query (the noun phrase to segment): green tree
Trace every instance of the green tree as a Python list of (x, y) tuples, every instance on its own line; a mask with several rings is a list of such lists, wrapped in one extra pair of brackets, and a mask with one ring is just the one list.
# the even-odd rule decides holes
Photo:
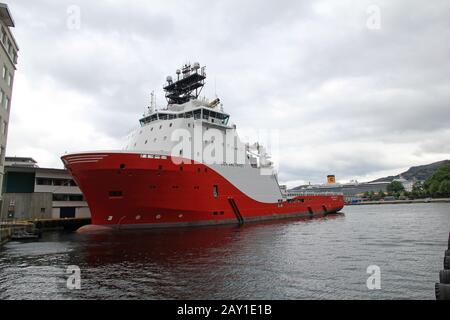
[(430, 195), (434, 197), (438, 196), (439, 189), (440, 185), (439, 181), (432, 181), (429, 186), (428, 189)]
[(419, 181), (418, 181), (414, 183), (412, 188), (411, 195), (414, 198), (420, 198), (425, 196), (424, 188), (423, 186), (423, 182)]
[(381, 190), (378, 192), (378, 196), (381, 198), (384, 198), (386, 196), (384, 192)]
[(433, 173), (431, 177), (426, 180), (423, 186), (426, 193), (427, 193), (433, 197), (446, 196), (450, 195), (449, 187), (450, 179), (450, 164), (447, 164), (440, 167)]
[(438, 192), (440, 196), (450, 196), (450, 180), (445, 180), (441, 182), (439, 186)]
[(393, 181), (387, 186), (387, 190), (388, 192), (397, 193), (404, 191), (405, 189), (402, 183), (398, 181)]

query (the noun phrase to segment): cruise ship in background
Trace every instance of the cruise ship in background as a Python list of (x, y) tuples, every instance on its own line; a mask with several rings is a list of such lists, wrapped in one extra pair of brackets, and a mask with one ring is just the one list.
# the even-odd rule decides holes
[(236, 126), (229, 123), (230, 115), (224, 111), (219, 99), (210, 101), (198, 98), (206, 80), (205, 68), (196, 63), (184, 65), (182, 69), (177, 71), (176, 80), (169, 76), (164, 87), (168, 104), (164, 109), (156, 110), (153, 103), (146, 114), (140, 120), (140, 127), (131, 134), (123, 150), (86, 152), (63, 155), (62, 160), (83, 193), (90, 208), (93, 224), (114, 227), (165, 227), (233, 223), (240, 224), (252, 221), (287, 218), (321, 216), (337, 212), (344, 207), (343, 194), (335, 193), (320, 194), (304, 193), (289, 197), (280, 187), (270, 157), (262, 146), (257, 143), (251, 145), (242, 143), (237, 135)]

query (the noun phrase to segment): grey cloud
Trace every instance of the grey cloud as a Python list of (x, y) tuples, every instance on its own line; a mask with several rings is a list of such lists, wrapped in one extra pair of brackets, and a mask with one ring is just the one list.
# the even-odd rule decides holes
[[(21, 48), (18, 71), (38, 88), (41, 84), (66, 93), (75, 93), (93, 102), (84, 118), (98, 133), (117, 140), (134, 125), (144, 110), (151, 90), (155, 90), (160, 104), (164, 102), (162, 84), (167, 74), (171, 74), (182, 62), (197, 60), (207, 65), (209, 77), (205, 93), (211, 98), (217, 81), (217, 92), (239, 127), (251, 126), (263, 129), (279, 129), (281, 154), (295, 154), (296, 159), (280, 163), (280, 181), (299, 180), (323, 181), (323, 177), (331, 171), (341, 177), (363, 176), (371, 173), (411, 166), (419, 162), (450, 157), (446, 136), (450, 124), (450, 41), (450, 4), (446, 1), (435, 1), (427, 6), (419, 1), (346, 1), (337, 3), (330, 1), (160, 1), (117, 1), (113, 2), (26, 0), (9, 4), (18, 26), (14, 31)], [(69, 4), (80, 5), (83, 25), (78, 32), (66, 29), (66, 9)], [(367, 5), (376, 4), (381, 8), (381, 30), (370, 30), (366, 28)], [(394, 159), (388, 155), (401, 147), (402, 154)], [(25, 139), (34, 136), (31, 130), (20, 134)], [(52, 100), (49, 96), (47, 101), (36, 101), (37, 107)], [(20, 150), (20, 145), (9, 145), (10, 150)], [(65, 133), (73, 138), (77, 133)], [(334, 144), (343, 145), (340, 151)]]

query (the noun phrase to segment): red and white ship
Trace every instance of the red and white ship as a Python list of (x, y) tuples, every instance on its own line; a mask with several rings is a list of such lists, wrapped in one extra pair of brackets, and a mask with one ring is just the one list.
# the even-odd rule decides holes
[(229, 124), (229, 114), (225, 113), (218, 98), (211, 102), (198, 98), (206, 79), (205, 68), (196, 63), (177, 70), (176, 81), (169, 76), (164, 88), (169, 105), (163, 109), (156, 111), (153, 103), (140, 122), (140, 127), (131, 134), (124, 150), (117, 151), (87, 152), (64, 155), (62, 160), (85, 196), (91, 212), (92, 224), (119, 227), (152, 227), (185, 226), (232, 223), (241, 224), (245, 222), (287, 218), (321, 216), (337, 212), (344, 207), (342, 194), (305, 194), (290, 196), (281, 190), (273, 165), (263, 147), (258, 144), (243, 144), (237, 137), (236, 126)]

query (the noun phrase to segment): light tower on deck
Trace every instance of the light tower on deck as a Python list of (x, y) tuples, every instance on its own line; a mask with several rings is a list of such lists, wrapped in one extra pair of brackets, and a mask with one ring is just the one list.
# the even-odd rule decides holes
[[(174, 82), (171, 76), (167, 76), (167, 84), (164, 89), (166, 93), (166, 98), (169, 104), (182, 104), (187, 102), (193, 99), (197, 99), (200, 94), (205, 82), (204, 80), (206, 79), (205, 67), (200, 67), (200, 64), (197, 62), (192, 65), (186, 63), (181, 70), (177, 70), (177, 80)], [(180, 77), (181, 73), (182, 75), (181, 80)]]

